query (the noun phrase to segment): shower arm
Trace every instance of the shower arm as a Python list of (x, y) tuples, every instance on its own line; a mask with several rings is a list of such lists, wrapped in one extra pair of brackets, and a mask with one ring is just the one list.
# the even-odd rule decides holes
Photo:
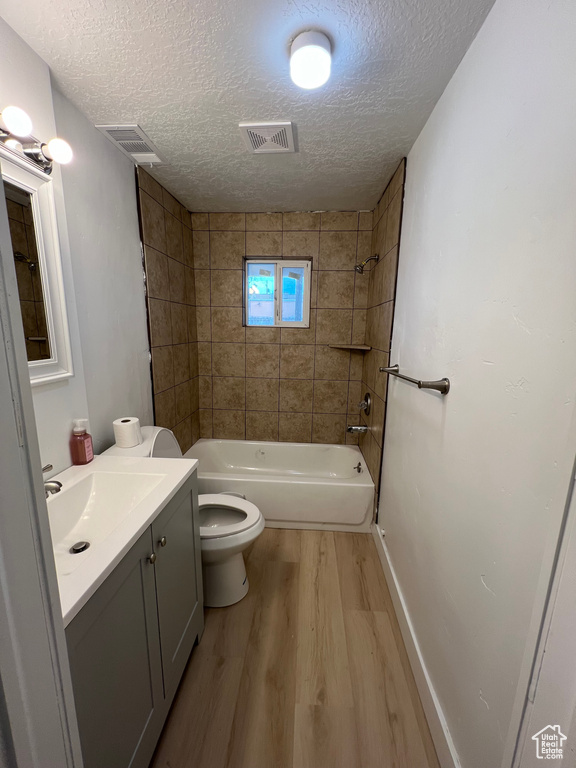
[(363, 261), (359, 264), (355, 265), (354, 270), (362, 275), (364, 271), (364, 268), (369, 261), (375, 260), (377, 263), (379, 260), (379, 254), (374, 254), (373, 256), (369, 257)]
[(22, 253), (18, 251), (14, 251), (13, 253), (15, 261), (27, 264), (31, 272), (36, 269), (36, 263), (32, 261), (29, 257)]

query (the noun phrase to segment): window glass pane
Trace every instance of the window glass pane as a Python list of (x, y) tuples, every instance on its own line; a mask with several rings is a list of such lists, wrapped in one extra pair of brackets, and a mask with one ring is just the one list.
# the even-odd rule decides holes
[(255, 263), (247, 262), (247, 325), (274, 325), (274, 286), (275, 264)]
[(303, 318), (304, 304), (304, 277), (305, 271), (304, 267), (282, 267), (282, 316), (281, 320), (284, 322), (302, 322)]

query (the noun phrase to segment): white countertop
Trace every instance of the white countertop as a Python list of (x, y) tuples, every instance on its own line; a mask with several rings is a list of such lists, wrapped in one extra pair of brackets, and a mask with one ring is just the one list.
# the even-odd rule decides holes
[[(60, 493), (64, 493), (89, 475), (95, 473), (119, 473), (152, 474), (163, 477), (157, 484), (103, 540), (96, 543), (84, 552), (70, 556), (76, 559), (72, 571), (61, 566), (62, 561), (55, 546), (57, 572), (62, 614), (65, 626), (72, 620), (142, 534), (179, 490), (198, 466), (198, 460), (181, 458), (170, 459), (106, 456), (96, 456), (92, 462), (83, 466), (73, 466), (51, 479), (63, 483)], [(57, 511), (53, 502), (59, 494), (55, 494), (47, 499), (49, 520)]]

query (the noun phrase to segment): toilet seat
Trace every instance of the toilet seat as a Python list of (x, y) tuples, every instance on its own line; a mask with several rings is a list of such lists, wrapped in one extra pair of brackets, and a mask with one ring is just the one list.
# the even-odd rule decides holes
[(223, 494), (201, 494), (198, 498), (202, 524), (202, 511), (212, 508), (230, 511), (232, 517), (234, 513), (244, 515), (242, 520), (226, 524), (215, 523), (207, 526), (200, 524), (200, 539), (218, 539), (244, 532), (258, 524), (262, 516), (259, 509), (252, 503), (242, 498), (227, 496)]

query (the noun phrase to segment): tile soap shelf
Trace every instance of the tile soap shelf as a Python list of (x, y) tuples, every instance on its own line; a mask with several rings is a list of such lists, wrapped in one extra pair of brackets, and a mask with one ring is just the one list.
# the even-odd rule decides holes
[(346, 349), (348, 350), (365, 352), (369, 351), (373, 348), (371, 346), (359, 344), (328, 344), (328, 348), (339, 349)]

